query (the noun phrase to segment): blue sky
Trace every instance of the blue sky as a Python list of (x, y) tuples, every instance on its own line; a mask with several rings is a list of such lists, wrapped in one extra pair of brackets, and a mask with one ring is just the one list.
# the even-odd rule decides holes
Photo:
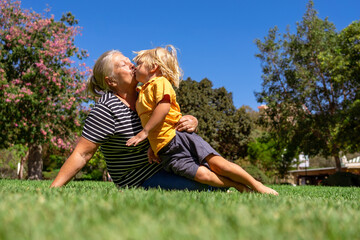
[[(90, 55), (85, 61), (87, 65), (92, 67), (97, 58), (104, 52), (111, 49), (118, 49), (131, 59), (135, 56), (132, 51), (134, 51), (172, 44), (179, 49), (179, 60), (184, 73), (184, 79), (190, 77), (194, 80), (199, 81), (206, 77), (213, 82), (214, 87), (224, 87), (233, 94), (234, 103), (236, 107), (247, 105), (256, 110), (260, 104), (256, 102), (254, 91), (261, 91), (261, 70), (260, 61), (253, 56), (259, 51), (253, 41), (257, 38), (263, 39), (271, 27), (278, 26), (280, 32), (285, 32), (288, 25), (293, 32), (296, 28), (296, 22), (300, 22), (306, 9), (307, 0), (223, 0), (219, 1), (207, 0), (194, 0), (134, 1), (112, 0), (95, 1), (83, 0), (22, 0), (22, 7), (41, 12), (49, 5), (51, 9), (50, 13), (55, 15), (55, 19), (60, 19), (62, 14), (71, 11), (79, 21), (79, 26), (83, 27), (82, 36), (77, 36), (76, 45), (82, 49), (87, 49)], [(314, 0), (315, 9), (319, 12), (319, 18), (328, 17), (330, 21), (334, 23), (337, 29), (341, 30), (353, 21), (360, 19), (360, 0)]]

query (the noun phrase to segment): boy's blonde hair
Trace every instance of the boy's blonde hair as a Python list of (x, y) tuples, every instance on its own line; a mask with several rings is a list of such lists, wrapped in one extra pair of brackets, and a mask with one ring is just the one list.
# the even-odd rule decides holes
[(170, 81), (175, 87), (179, 87), (180, 82), (182, 77), (182, 71), (178, 63), (177, 56), (177, 52), (174, 46), (170, 45), (167, 45), (163, 48), (159, 47), (153, 49), (138, 51), (140, 52), (133, 52), (138, 55), (132, 60), (136, 63), (143, 63), (147, 69), (151, 69), (157, 65), (162, 75)]

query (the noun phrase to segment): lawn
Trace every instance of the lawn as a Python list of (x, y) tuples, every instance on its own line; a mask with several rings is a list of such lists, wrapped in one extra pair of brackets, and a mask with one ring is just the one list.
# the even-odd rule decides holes
[(346, 188), (303, 186), (271, 186), (279, 192), (279, 197), (251, 193), (243, 194), (236, 192), (199, 192), (128, 189), (118, 190), (112, 183), (102, 182), (71, 182), (66, 187), (58, 189), (49, 189), (50, 181), (34, 181), (0, 180), (0, 239), (38, 239), (150, 239), (312, 239), (359, 239), (360, 233), (360, 188)]

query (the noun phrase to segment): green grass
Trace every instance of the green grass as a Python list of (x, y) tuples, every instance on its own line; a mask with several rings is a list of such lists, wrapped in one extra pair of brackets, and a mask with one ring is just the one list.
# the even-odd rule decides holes
[(224, 192), (199, 192), (126, 189), (119, 191), (112, 183), (98, 182), (71, 182), (66, 187), (58, 189), (49, 189), (50, 181), (32, 181), (0, 180), (0, 239), (74, 239), (187, 239), (323, 239), (358, 239), (360, 234), (360, 188), (312, 187), (273, 186), (279, 193), (280, 197), (256, 194), (241, 194), (237, 192), (228, 193)]

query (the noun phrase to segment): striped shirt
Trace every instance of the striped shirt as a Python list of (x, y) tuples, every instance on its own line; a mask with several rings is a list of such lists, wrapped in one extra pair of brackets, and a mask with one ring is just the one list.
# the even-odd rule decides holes
[(150, 146), (148, 140), (144, 140), (136, 146), (126, 146), (126, 141), (142, 130), (141, 122), (136, 112), (127, 107), (117, 96), (110, 92), (103, 95), (96, 104), (86, 119), (82, 134), (83, 137), (90, 141), (101, 145), (100, 149), (105, 158), (108, 171), (115, 184), (119, 187), (129, 187), (138, 186), (144, 181), (161, 169), (161, 165), (157, 164), (149, 164), (147, 155), (147, 151)]

